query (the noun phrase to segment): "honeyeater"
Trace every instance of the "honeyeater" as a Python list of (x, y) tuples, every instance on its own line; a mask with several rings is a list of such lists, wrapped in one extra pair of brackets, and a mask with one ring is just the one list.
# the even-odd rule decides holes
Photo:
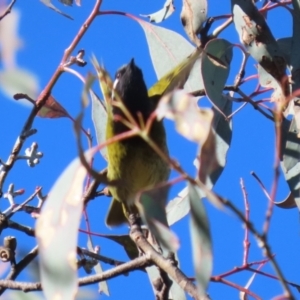
[[(129, 213), (137, 213), (137, 209), (135, 205), (135, 200), (138, 192), (145, 188), (150, 188), (168, 179), (170, 171), (168, 164), (154, 151), (148, 143), (138, 136), (134, 136), (108, 145), (107, 150), (108, 165), (107, 176), (110, 181), (117, 183), (108, 187), (113, 198), (109, 210), (106, 220), (107, 226), (117, 226), (127, 221)], [(138, 115), (140, 115), (145, 123), (156, 107), (156, 102), (153, 97), (149, 97), (147, 89), (141, 69), (135, 65), (133, 58), (130, 63), (120, 68), (116, 73), (113, 89), (113, 93), (112, 97), (117, 94), (134, 119), (139, 123), (141, 119)], [(126, 116), (120, 108), (110, 104), (107, 108), (108, 114), (106, 132), (106, 138), (109, 139), (117, 135), (125, 132), (129, 130), (127, 126), (122, 123), (120, 117), (126, 119)], [(163, 122), (155, 119), (149, 133), (150, 137), (164, 153), (168, 154), (168, 150), (166, 140), (166, 134)], [(120, 118), (114, 118), (117, 114)]]

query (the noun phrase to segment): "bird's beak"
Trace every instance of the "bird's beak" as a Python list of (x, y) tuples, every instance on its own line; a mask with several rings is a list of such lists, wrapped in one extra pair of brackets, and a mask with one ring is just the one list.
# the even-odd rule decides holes
[(134, 58), (132, 58), (129, 64), (129, 65), (131, 69), (135, 68)]

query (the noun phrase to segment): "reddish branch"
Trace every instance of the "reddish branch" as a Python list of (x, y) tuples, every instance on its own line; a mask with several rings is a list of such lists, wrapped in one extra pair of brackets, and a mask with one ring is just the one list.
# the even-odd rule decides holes
[(34, 120), (39, 111), (43, 106), (51, 93), (52, 89), (61, 75), (64, 71), (64, 67), (75, 48), (78, 44), (93, 21), (97, 17), (102, 0), (97, 0), (95, 5), (91, 13), (79, 30), (78, 34), (75, 37), (69, 46), (65, 51), (61, 61), (59, 65), (46, 86), (43, 90), (38, 97), (32, 110), (20, 134), (15, 143), (10, 155), (7, 160), (4, 164), (4, 168), (0, 173), (0, 197), (2, 194), (2, 188), (6, 177), (13, 166), (20, 152), (27, 137), (27, 133), (31, 130)]
[(0, 17), (0, 21), (7, 15), (11, 13), (11, 10), (13, 6), (16, 2), (16, 0), (12, 0), (8, 7), (7, 8), (4, 12)]

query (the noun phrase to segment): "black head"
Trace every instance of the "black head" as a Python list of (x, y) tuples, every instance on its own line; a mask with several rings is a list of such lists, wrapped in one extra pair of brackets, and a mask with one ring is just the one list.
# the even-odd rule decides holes
[(140, 68), (136, 66), (133, 59), (131, 59), (130, 63), (120, 68), (117, 72), (115, 77), (114, 86), (113, 86), (115, 91), (119, 96), (129, 111), (134, 115), (138, 112), (141, 112), (146, 119), (151, 112), (151, 104), (149, 100), (148, 95), (147, 88), (143, 78), (143, 74)]

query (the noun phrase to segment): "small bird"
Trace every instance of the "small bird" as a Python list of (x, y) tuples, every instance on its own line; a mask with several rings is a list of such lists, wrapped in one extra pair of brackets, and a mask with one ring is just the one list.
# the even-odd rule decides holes
[[(139, 136), (135, 136), (124, 140), (115, 142), (107, 146), (108, 167), (107, 174), (107, 178), (111, 181), (119, 182), (117, 184), (108, 188), (113, 198), (106, 220), (107, 227), (117, 226), (127, 222), (128, 215), (131, 213), (137, 213), (137, 208), (135, 205), (135, 198), (138, 192), (145, 188), (150, 188), (168, 179), (170, 171), (168, 164)], [(113, 93), (118, 95), (129, 112), (136, 121), (140, 122), (139, 114), (141, 116), (145, 124), (156, 107), (156, 101), (148, 96), (148, 93), (141, 69), (135, 65), (134, 58), (128, 64), (122, 67), (117, 71), (113, 87)], [(114, 116), (117, 115), (126, 119), (123, 111), (118, 107), (110, 105), (107, 109), (108, 114), (106, 132), (106, 140), (130, 129), (119, 120), (115, 120)], [(166, 155), (168, 151), (166, 141), (166, 132), (162, 121), (154, 120), (149, 133), (150, 137)]]

